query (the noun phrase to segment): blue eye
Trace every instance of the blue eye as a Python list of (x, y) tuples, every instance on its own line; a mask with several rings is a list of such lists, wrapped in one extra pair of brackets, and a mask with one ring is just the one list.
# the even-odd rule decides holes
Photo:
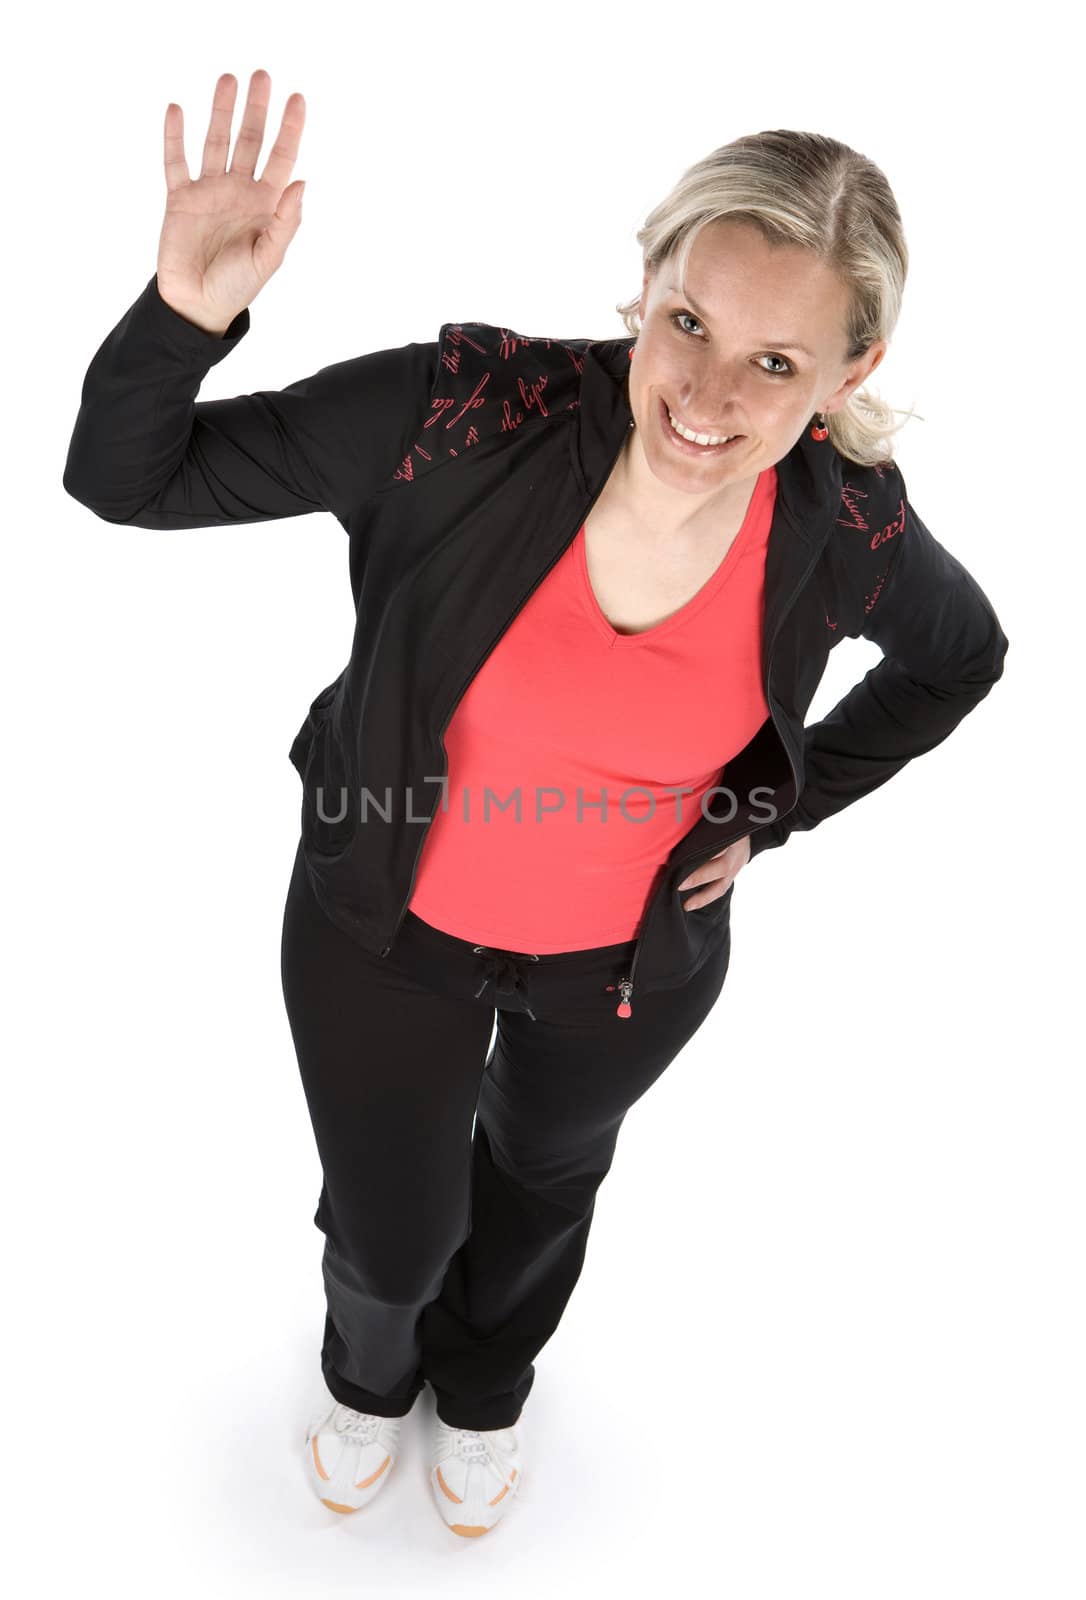
[[(772, 353), (767, 355), (767, 359), (774, 359), (784, 362), (786, 371), (771, 371), (764, 368), (760, 369), (767, 375), (773, 377), (786, 377), (794, 375), (795, 370), (787, 358)], [(690, 333), (688, 329), (682, 327), (679, 318), (687, 318), (701, 327), (699, 320), (691, 313), (680, 311), (671, 315), (670, 319), (688, 338), (697, 338), (697, 335)]]

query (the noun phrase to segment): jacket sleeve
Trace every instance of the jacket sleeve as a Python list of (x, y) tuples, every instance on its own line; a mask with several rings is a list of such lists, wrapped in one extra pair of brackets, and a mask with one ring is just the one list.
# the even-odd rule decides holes
[(884, 655), (822, 720), (805, 728), (803, 786), (794, 809), (751, 834), (751, 859), (763, 849), (779, 847), (796, 831), (808, 831), (885, 783), (914, 758), (938, 746), (985, 697), (1001, 676), (1009, 642), (988, 599), (971, 574), (935, 539), (911, 505), (899, 469), (893, 469), (904, 519), (882, 587), (864, 617), (857, 634), (878, 643)]
[(63, 488), (103, 520), (145, 528), (174, 529), (263, 521), (329, 510), (345, 525), (350, 512), (391, 476), (417, 436), (427, 412), (437, 366), (438, 342), (409, 344), (338, 362), (280, 389), (197, 403), (196, 396), (207, 371), (231, 352), (250, 329), (250, 312), (244, 308), (222, 336), (206, 332), (173, 310), (158, 293), (157, 273), (97, 350), (87, 371), (63, 475)]

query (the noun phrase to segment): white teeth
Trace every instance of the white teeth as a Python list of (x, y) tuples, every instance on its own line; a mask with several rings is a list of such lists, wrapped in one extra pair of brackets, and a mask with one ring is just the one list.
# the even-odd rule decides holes
[(669, 408), (666, 408), (670, 424), (675, 431), (688, 440), (703, 445), (713, 445), (722, 443), (737, 436), (714, 436), (702, 433), (695, 433), (677, 422), (671, 413)]

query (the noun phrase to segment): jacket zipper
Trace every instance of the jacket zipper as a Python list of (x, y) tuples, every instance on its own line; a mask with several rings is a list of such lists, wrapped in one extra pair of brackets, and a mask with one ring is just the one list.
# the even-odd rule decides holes
[[(477, 660), (461, 685), (439, 732), (444, 759), (443, 779), (448, 777), (448, 757), (444, 742), (444, 734), (464, 693), (479, 669), (536, 590), (564, 554), (605, 487), (634, 422), (632, 418), (616, 449), (607, 472), (600, 486), (581, 515), (573, 533), (523, 597), (496, 637)], [(423, 846), (433, 821), (442, 790), (440, 787), (429, 820), (421, 836), (414, 860), (407, 896), (400, 910), (395, 926), (380, 953), (383, 959), (389, 955), (405, 916), (412, 894)]]
[[(765, 674), (765, 691), (771, 719), (785, 750), (798, 798), (799, 778), (788, 744), (774, 715), (772, 698), (769, 692), (773, 657), (785, 621), (796, 599), (816, 566), (822, 550), (820, 545), (791, 594), (782, 613), (770, 645)], [(632, 1016), (632, 1002), (635, 975), (652, 911), (658, 896), (658, 890), (650, 902), (636, 946), (629, 974), (618, 982), (617, 987), (621, 997), (616, 1014), (623, 1019)], [(703, 852), (698, 852), (687, 860), (681, 858), (673, 865), (677, 867), (698, 862)], [(715, 849), (701, 859), (708, 860), (716, 853)], [(617, 986), (609, 985), (607, 990), (612, 990)]]

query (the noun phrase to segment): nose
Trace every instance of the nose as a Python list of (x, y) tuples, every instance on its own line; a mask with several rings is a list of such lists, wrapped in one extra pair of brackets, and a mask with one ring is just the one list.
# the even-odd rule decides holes
[(744, 431), (737, 419), (739, 414), (734, 395), (734, 385), (702, 384), (697, 391), (684, 396), (680, 395), (676, 403), (678, 407), (677, 419), (695, 431), (717, 434), (730, 434)]

